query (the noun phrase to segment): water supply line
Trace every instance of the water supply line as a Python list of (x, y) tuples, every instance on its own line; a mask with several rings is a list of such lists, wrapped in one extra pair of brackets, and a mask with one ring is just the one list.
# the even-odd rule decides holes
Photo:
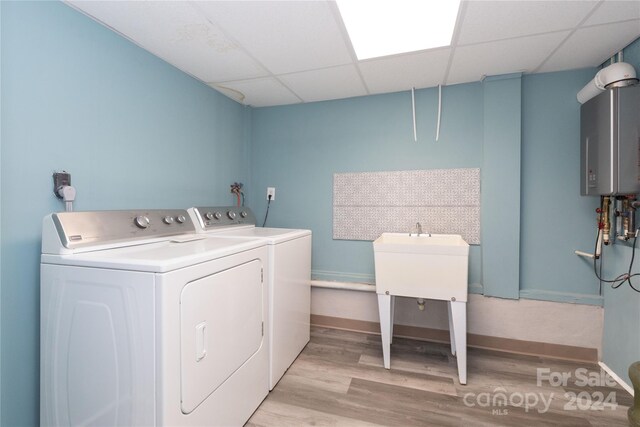
[(624, 201), (626, 201), (627, 206), (623, 213), (624, 217), (624, 220), (626, 220), (626, 227), (624, 236), (628, 240), (635, 236), (636, 230), (636, 226), (635, 215), (637, 206), (636, 195), (628, 195), (623, 202), (624, 207)]
[(610, 196), (602, 196), (601, 202), (600, 215), (600, 220), (598, 225), (602, 232), (603, 238), (602, 238), (604, 245), (609, 245), (610, 241), (610, 236), (611, 226), (609, 214), (610, 208)]
[[(602, 246), (603, 240), (608, 246), (610, 238), (609, 208), (610, 198), (607, 196), (602, 196), (600, 207), (596, 209), (597, 217), (597, 238), (593, 254), (579, 250), (575, 250), (574, 253), (579, 256), (596, 260), (600, 258), (602, 251)], [(604, 240), (606, 232), (606, 241)], [(607, 205), (605, 210), (605, 204)]]
[(237, 200), (237, 207), (244, 206), (244, 194), (242, 191), (243, 185), (242, 183), (234, 182), (234, 183), (230, 185), (231, 190), (231, 193), (235, 195)]
[(636, 227), (635, 222), (635, 214), (638, 203), (636, 200), (636, 195), (624, 195), (616, 197), (616, 203), (620, 200), (620, 208), (615, 210), (615, 214), (618, 219), (616, 226), (617, 236), (617, 240), (628, 241), (635, 236)]
[(621, 204), (622, 226), (623, 232), (622, 234), (624, 239), (627, 240), (630, 238), (630, 217), (629, 213), (630, 205), (629, 201), (626, 197), (625, 199), (623, 199)]

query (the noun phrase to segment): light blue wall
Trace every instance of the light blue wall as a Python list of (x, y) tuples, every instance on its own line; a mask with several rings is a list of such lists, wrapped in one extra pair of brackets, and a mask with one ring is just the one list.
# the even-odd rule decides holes
[[(0, 228), (0, 335), (2, 329), (1, 325), (2, 313), (1, 303), (2, 299), (2, 279), (1, 281), (2, 273), (2, 247), (1, 242), (2, 238), (1, 227)], [(3, 136), (2, 125), (2, 106), (3, 102), (1, 101), (2, 85), (2, 74), (0, 71), (0, 166), (2, 161), (1, 150)], [(2, 380), (1, 370), (2, 362), (2, 341), (0, 337), (0, 424), (2, 419), (2, 386), (1, 388)], [(0, 29), (0, 70), (2, 70), (2, 32)], [(0, 195), (0, 225), (2, 222), (1, 217), (2, 207), (2, 198)], [(0, 4), (0, 26), (2, 22), (2, 7)], [(2, 186), (2, 175), (0, 171), (0, 190)]]
[(482, 282), (484, 295), (518, 299), (519, 292), (520, 207), (521, 143), (521, 120), (522, 90), (521, 73), (502, 76), (488, 77), (484, 82), (484, 112), (483, 145), (484, 159), (482, 173), (482, 249), (483, 259)]
[(580, 196), (580, 148), (579, 139), (580, 105), (576, 99), (576, 94), (595, 74), (595, 68), (567, 72), (527, 75), (523, 79), (522, 179), (520, 285), (522, 298), (598, 301), (598, 283), (594, 278), (590, 263), (586, 259), (574, 255), (574, 249), (592, 253), (595, 240), (595, 210), (598, 204), (597, 198)]
[[(507, 101), (516, 103), (510, 108), (518, 110), (521, 102), (521, 171), (514, 165), (496, 163), (487, 168), (485, 136), (512, 132), (513, 140), (508, 158), (518, 162), (518, 130), (508, 123), (510, 115), (506, 113), (503, 124), (495, 114), (495, 129), (485, 130), (485, 84), (476, 83), (450, 86), (443, 89), (442, 133), (440, 142), (434, 142), (437, 99), (436, 89), (417, 90), (418, 144), (412, 141), (410, 93), (406, 92), (293, 106), (261, 108), (252, 110), (252, 185), (259, 197), (253, 205), (259, 217), (265, 213), (263, 194), (265, 186), (277, 186), (277, 196), (271, 207), (269, 224), (274, 226), (307, 227), (314, 231), (313, 273), (316, 278), (352, 281), (373, 281), (373, 256), (370, 242), (332, 240), (332, 175), (336, 172), (471, 167), (483, 167), (483, 192), (498, 194), (513, 183), (500, 183), (514, 174), (521, 173), (520, 200), (521, 214), (518, 221), (518, 209), (499, 199), (492, 208), (500, 214), (492, 216), (483, 198), (482, 227), (494, 230), (497, 245), (512, 245), (520, 240), (520, 269), (518, 282), (517, 248), (500, 256), (491, 253), (487, 262), (482, 260), (485, 248), (474, 246), (471, 254), (470, 291), (478, 292), (485, 278), (482, 266), (496, 272), (511, 270), (511, 281), (503, 281), (494, 294), (512, 297), (523, 296), (529, 298), (599, 304), (598, 285), (587, 264), (573, 253), (577, 249), (589, 251), (592, 243), (594, 201), (579, 197), (579, 106), (575, 94), (595, 74), (595, 69), (523, 76), (521, 94), (516, 87), (510, 89)], [(503, 226), (504, 218), (515, 215), (508, 228)], [(520, 234), (512, 225), (520, 222)], [(497, 111), (501, 106), (490, 104)]]
[[(257, 201), (251, 203), (259, 218), (264, 215), (266, 202), (263, 195), (268, 185), (276, 187), (276, 200), (271, 204), (268, 225), (310, 228), (313, 232), (313, 276), (320, 279), (373, 282), (373, 255), (371, 242), (332, 240), (332, 195), (333, 173), (340, 172), (482, 167), (483, 101), (483, 89), (480, 83), (443, 87), (442, 119), (440, 141), (435, 143), (435, 132), (437, 112), (437, 89), (416, 90), (416, 103), (418, 143), (413, 141), (412, 125), (411, 94), (407, 92), (289, 106), (253, 109), (252, 114), (252, 185), (259, 196)], [(471, 247), (470, 278), (471, 283), (480, 283), (481, 277), (480, 247)]]
[[(78, 191), (77, 209), (111, 209), (141, 207), (185, 207), (196, 204), (232, 204), (228, 185), (235, 180), (247, 183), (247, 200), (260, 218), (265, 213), (265, 187), (276, 186), (276, 201), (272, 203), (268, 225), (311, 228), (314, 233), (314, 275), (318, 278), (373, 281), (373, 258), (370, 242), (332, 241), (332, 177), (334, 172), (472, 167), (484, 167), (485, 89), (480, 83), (444, 87), (441, 139), (434, 142), (437, 99), (436, 89), (417, 90), (418, 144), (412, 141), (410, 93), (400, 93), (284, 107), (245, 109), (65, 6), (58, 3), (0, 2), (1, 42), (0, 226), (2, 263), (0, 273), (0, 367), (1, 425), (13, 426), (38, 424), (39, 279), (38, 272), (41, 218), (48, 212), (62, 208), (51, 192), (51, 172), (67, 168)], [(598, 303), (597, 284), (587, 263), (572, 254), (575, 249), (589, 250), (592, 246), (595, 200), (579, 197), (579, 108), (574, 95), (596, 73), (594, 69), (522, 77), (521, 136), (520, 295), (525, 297)], [(605, 291), (605, 361), (623, 376), (630, 361), (640, 359), (638, 298), (627, 289)], [(470, 278), (476, 292), (482, 282), (482, 247), (472, 247)], [(611, 252), (608, 275), (623, 268), (630, 252), (619, 244)], [(640, 70), (640, 46), (638, 41), (625, 52)], [(496, 220), (483, 217), (484, 225)]]
[(61, 3), (55, 2), (2, 2), (1, 6), (1, 92), (1, 250), (2, 254), (1, 291), (1, 426), (33, 426), (39, 423), (39, 263), (41, 222), (46, 213), (63, 209), (53, 195), (51, 173), (64, 168), (72, 173), (72, 181), (78, 192), (76, 210), (174, 207), (183, 208), (196, 204), (229, 204), (234, 202), (228, 186), (234, 181), (248, 182), (248, 115), (244, 108)]
[[(640, 294), (631, 290), (629, 286), (626, 284), (617, 289), (613, 289), (605, 284), (604, 291), (604, 309), (603, 362), (629, 383), (628, 372), (629, 365), (636, 361), (640, 361)], [(604, 270), (606, 278), (613, 278), (627, 271), (631, 257), (632, 251), (630, 245), (618, 243), (611, 247), (605, 247), (604, 252), (605, 266)], [(640, 38), (624, 49), (624, 61), (633, 65), (640, 74)], [(636, 254), (633, 272), (636, 273), (640, 272), (639, 253)], [(636, 288), (640, 290), (640, 281), (638, 277), (632, 279)], [(636, 218), (640, 218), (637, 214)]]

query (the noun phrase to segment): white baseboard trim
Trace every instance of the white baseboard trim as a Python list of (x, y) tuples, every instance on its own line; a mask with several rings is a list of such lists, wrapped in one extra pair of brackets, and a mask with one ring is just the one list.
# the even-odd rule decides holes
[[(518, 354), (523, 354), (592, 363), (597, 363), (597, 350), (593, 348), (588, 348), (557, 344), (527, 341), (516, 339), (474, 334), (467, 334), (467, 346)], [(313, 314), (311, 314), (311, 324), (317, 326), (380, 335), (380, 322), (375, 322)], [(450, 339), (449, 330), (394, 324), (394, 336), (432, 342), (449, 343)]]
[(610, 368), (603, 362), (598, 362), (599, 366), (608, 374), (621, 386), (633, 396), (634, 396), (634, 391), (633, 387), (632, 387), (624, 381)]
[(596, 295), (580, 294), (542, 290), (533, 290), (520, 290), (519, 296), (522, 298), (546, 301), (552, 301), (556, 302), (580, 304), (603, 306), (604, 301), (603, 296)]

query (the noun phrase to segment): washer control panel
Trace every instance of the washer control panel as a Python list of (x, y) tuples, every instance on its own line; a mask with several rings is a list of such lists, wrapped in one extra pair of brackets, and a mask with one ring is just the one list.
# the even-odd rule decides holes
[(71, 249), (95, 245), (155, 238), (183, 234), (195, 233), (195, 226), (186, 210), (175, 209), (171, 210), (108, 211), (62, 212), (51, 215), (61, 241), (64, 246)]
[(252, 211), (248, 207), (242, 206), (220, 206), (216, 207), (196, 207), (192, 209), (198, 221), (203, 229), (208, 230), (217, 228), (234, 226), (239, 225), (256, 225), (256, 219)]

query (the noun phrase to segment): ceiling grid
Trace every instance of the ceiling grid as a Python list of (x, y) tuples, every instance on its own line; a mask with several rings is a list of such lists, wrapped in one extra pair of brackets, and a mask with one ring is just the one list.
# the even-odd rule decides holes
[[(256, 107), (311, 102), (430, 87), (479, 81), (485, 76), (517, 72), (528, 73), (549, 72), (598, 66), (640, 36), (640, 0), (567, 0), (545, 1), (516, 0), (490, 1), (462, 0), (450, 46), (362, 60), (358, 60), (336, 3), (332, 0), (264, 1), (102, 1), (70, 0), (66, 3), (169, 63), (239, 102)], [(380, 22), (380, 31), (385, 31), (384, 22)]]

